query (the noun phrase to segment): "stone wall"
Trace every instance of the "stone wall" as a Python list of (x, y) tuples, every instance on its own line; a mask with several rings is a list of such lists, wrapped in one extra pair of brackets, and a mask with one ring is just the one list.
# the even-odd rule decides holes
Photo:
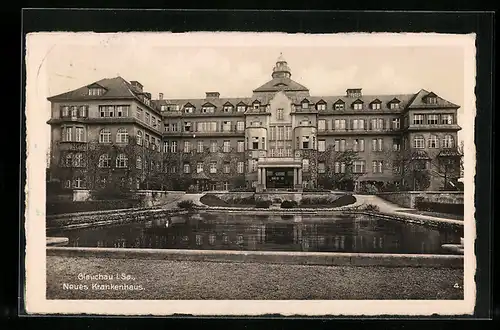
[(425, 200), (423, 201), (441, 203), (460, 204), (464, 204), (464, 193), (460, 191), (413, 191), (409, 192), (391, 192), (379, 193), (378, 196), (391, 202), (403, 207), (414, 208), (415, 206), (415, 201), (417, 197), (421, 197)]

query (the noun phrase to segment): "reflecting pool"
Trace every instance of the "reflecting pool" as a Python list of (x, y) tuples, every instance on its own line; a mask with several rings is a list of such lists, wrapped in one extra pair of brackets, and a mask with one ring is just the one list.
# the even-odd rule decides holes
[(197, 213), (199, 214), (175, 216), (165, 219), (103, 227), (55, 231), (47, 232), (48, 236), (62, 236), (70, 238), (67, 246), (82, 247), (147, 248), (164, 249), (240, 250), (283, 251), (352, 252), (378, 253), (431, 254), (448, 254), (452, 253), (441, 248), (441, 244), (459, 244), (464, 229), (451, 227), (435, 228), (361, 215), (258, 215)]

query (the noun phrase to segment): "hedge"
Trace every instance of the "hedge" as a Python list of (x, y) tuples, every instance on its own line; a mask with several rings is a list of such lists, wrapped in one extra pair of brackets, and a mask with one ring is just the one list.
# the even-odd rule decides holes
[(104, 200), (82, 201), (72, 201), (50, 202), (46, 203), (46, 215), (51, 215), (68, 213), (87, 212), (103, 210), (123, 209), (141, 207), (141, 200), (130, 199), (132, 200)]
[(423, 211), (429, 211), (439, 213), (459, 215), (464, 215), (464, 204), (443, 203), (433, 202), (428, 202), (416, 199), (415, 204), (415, 209)]

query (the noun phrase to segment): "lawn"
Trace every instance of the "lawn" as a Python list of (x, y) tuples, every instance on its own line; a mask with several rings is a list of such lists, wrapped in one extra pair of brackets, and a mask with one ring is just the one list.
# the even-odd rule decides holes
[[(129, 259), (119, 259), (48, 256), (47, 261), (47, 299), (162, 299), (171, 300), (188, 299), (242, 299), (247, 300), (258, 299), (285, 300), (292, 299), (325, 299), (329, 300), (364, 299), (463, 299), (463, 269), (404, 267), (391, 268), (385, 267), (322, 266), (248, 263), (230, 263)], [(129, 280), (79, 280), (77, 275), (82, 273), (89, 274), (127, 274), (134, 278)], [(140, 291), (108, 290), (92, 290), (92, 283), (105, 284), (133, 284)], [(73, 290), (63, 289), (63, 283), (87, 285), (88, 290)]]
[(414, 210), (395, 210), (398, 212), (415, 214), (422, 215), (430, 216), (440, 218), (450, 219), (457, 220), (464, 220), (464, 216), (462, 215), (451, 214), (445, 213), (441, 213), (428, 211)]

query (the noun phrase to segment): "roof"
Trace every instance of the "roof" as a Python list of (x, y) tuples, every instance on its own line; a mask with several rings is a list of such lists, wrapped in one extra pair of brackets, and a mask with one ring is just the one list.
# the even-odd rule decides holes
[[(424, 89), (421, 89), (414, 97), (411, 101), (408, 107), (409, 108), (433, 108), (440, 107), (459, 108), (459, 106), (444, 99), (438, 96), (434, 93), (428, 91)], [(433, 104), (425, 103), (424, 98), (429, 95), (430, 96), (435, 96), (436, 98), (436, 103)]]
[(254, 90), (253, 92), (267, 92), (288, 91), (309, 91), (308, 88), (296, 82), (290, 78), (274, 78)]

